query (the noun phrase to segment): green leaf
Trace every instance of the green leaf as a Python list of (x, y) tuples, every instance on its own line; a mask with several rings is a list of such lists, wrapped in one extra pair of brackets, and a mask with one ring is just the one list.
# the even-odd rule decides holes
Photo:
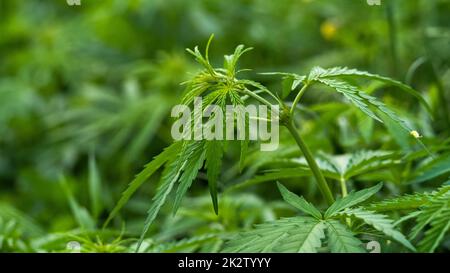
[(288, 97), (291, 92), (294, 88), (293, 89), (294, 78), (292, 77), (284, 77), (282, 81), (282, 89), (281, 98), (285, 99), (286, 98)]
[(95, 222), (93, 218), (91, 216), (86, 208), (79, 205), (73, 194), (71, 189), (68, 184), (65, 178), (66, 177), (61, 177), (59, 181), (69, 203), (70, 208), (75, 219), (79, 226), (83, 229), (87, 230), (91, 230), (95, 228)]
[[(430, 228), (425, 232), (424, 237), (418, 244), (418, 249), (422, 252), (434, 252), (440, 244), (444, 238), (450, 231), (450, 199), (449, 195), (438, 199), (432, 202), (429, 207), (426, 208), (422, 214), (418, 216), (419, 223), (424, 222), (429, 222)], [(430, 211), (439, 211), (439, 214), (433, 212), (431, 214)], [(433, 215), (431, 219), (427, 218), (429, 215)]]
[(382, 188), (383, 184), (384, 183), (380, 183), (375, 186), (370, 188), (364, 189), (360, 191), (355, 192), (351, 192), (345, 197), (339, 199), (329, 207), (325, 213), (325, 218), (328, 218), (333, 216), (337, 213), (345, 209), (356, 205), (366, 200), (376, 193)]
[(401, 163), (401, 154), (396, 152), (386, 151), (375, 151), (363, 150), (352, 154), (347, 163), (344, 173), (344, 178), (347, 180), (354, 176), (387, 167)]
[(106, 227), (110, 221), (114, 218), (121, 208), (127, 203), (129, 199), (144, 182), (152, 175), (163, 165), (170, 159), (175, 158), (182, 146), (182, 142), (175, 142), (168, 147), (161, 153), (157, 156), (149, 163), (145, 167), (128, 186), (126, 190), (122, 194), (120, 199), (109, 215), (107, 219), (104, 224), (104, 227)]
[(320, 219), (322, 218), (322, 215), (319, 210), (316, 209), (311, 203), (307, 202), (304, 198), (297, 195), (291, 192), (279, 182), (277, 182), (277, 185), (282, 196), (285, 201), (291, 205), (307, 214), (311, 215), (315, 218)]
[(400, 82), (387, 77), (369, 73), (364, 71), (360, 71), (355, 69), (351, 69), (344, 67), (337, 67), (329, 69), (324, 69), (320, 67), (316, 67), (312, 69), (312, 70), (308, 78), (310, 80), (314, 80), (320, 78), (348, 77), (361, 77), (380, 81), (384, 83), (392, 85), (404, 91), (417, 98), (422, 105), (432, 114), (431, 108), (425, 100), (421, 95), (421, 94), (409, 86)]
[(450, 172), (450, 154), (446, 154), (438, 157), (429, 163), (415, 171), (415, 177), (417, 177), (410, 182), (411, 183), (417, 183), (427, 181), (436, 177)]
[(352, 231), (347, 228), (347, 227), (336, 220), (326, 220), (327, 229), (328, 245), (332, 253), (363, 253), (367, 251), (362, 247), (362, 243), (359, 239), (355, 237)]
[(408, 125), (396, 114), (383, 103), (376, 98), (358, 90), (358, 88), (344, 81), (334, 79), (318, 78), (317, 81), (326, 85), (334, 89), (338, 92), (342, 94), (353, 104), (357, 107), (364, 113), (376, 120), (383, 123), (382, 119), (372, 110), (372, 108), (376, 109), (381, 112), (387, 116), (398, 125), (406, 131), (408, 132), (412, 131)]
[(249, 51), (253, 49), (254, 48), (245, 48), (244, 45), (238, 45), (235, 49), (234, 53), (231, 55), (226, 55), (224, 56), (225, 60), (224, 68), (226, 69), (229, 77), (234, 77), (236, 73), (236, 66), (237, 62), (239, 59), (244, 53)]
[(197, 176), (199, 170), (203, 165), (205, 158), (205, 141), (195, 141), (190, 143), (187, 149), (189, 155), (186, 159), (186, 161), (182, 169), (183, 172), (179, 180), (179, 185), (177, 190), (175, 199), (173, 207), (173, 214), (176, 213), (187, 190), (192, 184), (193, 181)]
[(206, 141), (206, 161), (205, 165), (207, 170), (207, 176), (209, 188), (210, 193), (215, 213), (218, 214), (218, 209), (217, 186), (217, 181), (220, 174), (222, 162), (223, 152), (223, 147), (222, 142), (217, 140), (211, 141)]
[(357, 218), (363, 221), (369, 225), (382, 232), (386, 235), (394, 239), (412, 251), (416, 251), (413, 245), (408, 241), (404, 235), (395, 229), (392, 219), (388, 219), (386, 215), (379, 214), (359, 208), (353, 209), (348, 209), (338, 213), (340, 215)]
[(418, 236), (419, 232), (429, 225), (431, 228), (425, 232), (425, 236), (419, 244), (419, 250), (424, 251), (433, 252), (438, 247), (444, 236), (449, 230), (448, 224), (450, 221), (450, 186), (445, 186), (435, 194), (434, 198), (426, 205), (422, 209), (416, 220), (417, 223), (412, 230), (410, 237), (412, 239)]
[(323, 221), (313, 222), (306, 222), (301, 231), (305, 230), (304, 232), (300, 232), (294, 231), (289, 233), (287, 240), (283, 240), (283, 243), (274, 248), (275, 251), (283, 253), (284, 252), (307, 253), (316, 253), (318, 249), (322, 246), (322, 241), (325, 237), (325, 232), (326, 226)]
[(294, 217), (292, 218), (286, 218), (275, 221), (257, 225), (255, 229), (240, 234), (228, 242), (223, 252), (245, 252), (249, 253), (274, 252), (316, 252), (322, 243), (321, 241), (324, 237), (324, 230), (325, 226), (323, 222), (310, 217)]
[(369, 210), (373, 210), (379, 212), (390, 211), (405, 210), (409, 210), (416, 209), (425, 204), (431, 200), (431, 195), (424, 193), (417, 193), (410, 195), (404, 195), (397, 198), (388, 199), (380, 202), (370, 204), (366, 208)]
[(102, 188), (100, 175), (95, 158), (92, 153), (89, 157), (89, 174), (88, 181), (89, 193), (91, 204), (91, 209), (94, 217), (97, 218), (101, 212), (103, 208), (102, 197)]
[(160, 209), (165, 202), (168, 196), (172, 190), (180, 175), (183, 166), (185, 162), (183, 159), (183, 154), (177, 158), (170, 161), (168, 165), (164, 171), (162, 177), (162, 181), (161, 185), (157, 188), (157, 192), (152, 200), (152, 204), (147, 213), (148, 213), (147, 217), (144, 224), (143, 230), (139, 239), (136, 251), (138, 251), (148, 230), (156, 217)]
[(142, 252), (161, 253), (166, 253), (187, 252), (192, 251), (192, 248), (197, 249), (203, 245), (210, 242), (217, 240), (217, 234), (204, 234), (195, 236), (184, 239), (178, 241), (167, 243), (159, 243), (154, 246), (151, 246), (145, 249), (143, 247), (141, 250)]

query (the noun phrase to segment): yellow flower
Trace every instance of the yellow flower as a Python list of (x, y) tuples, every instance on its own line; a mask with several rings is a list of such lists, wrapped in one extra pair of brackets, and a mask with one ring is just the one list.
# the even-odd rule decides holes
[(410, 135), (414, 137), (415, 138), (419, 138), (422, 136), (415, 130), (414, 130), (410, 132)]
[(323, 22), (320, 27), (320, 31), (322, 36), (326, 40), (332, 40), (335, 36), (337, 32), (337, 25), (332, 22), (328, 20), (324, 22)]

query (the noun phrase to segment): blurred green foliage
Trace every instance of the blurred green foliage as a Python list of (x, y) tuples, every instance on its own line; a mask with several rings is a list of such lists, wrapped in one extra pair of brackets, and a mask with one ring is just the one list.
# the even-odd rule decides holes
[[(107, 0), (103, 1), (81, 0), (81, 6), (69, 6), (64, 0), (0, 0), (0, 252), (65, 252), (68, 241), (79, 241), (87, 252), (132, 252), (144, 220), (146, 211), (157, 186), (158, 177), (152, 178), (129, 203), (108, 230), (100, 228), (125, 187), (151, 158), (172, 142), (170, 134), (170, 108), (179, 102), (184, 87), (179, 85), (199, 68), (184, 49), (204, 44), (212, 32), (216, 37), (210, 55), (213, 64), (220, 66), (221, 56), (230, 53), (238, 43), (255, 48), (241, 59), (240, 67), (253, 69), (243, 74), (274, 90), (281, 90), (280, 79), (260, 75), (259, 72), (280, 71), (305, 74), (314, 66), (347, 66), (394, 78), (410, 85), (420, 91), (432, 108), (431, 116), (413, 99), (388, 87), (373, 84), (365, 86), (366, 91), (381, 97), (423, 135), (423, 141), (439, 158), (428, 159), (403, 132), (387, 121), (388, 131), (345, 103), (332, 102), (333, 94), (315, 88), (305, 95), (302, 111), (302, 133), (312, 150), (335, 155), (337, 160), (348, 159), (360, 150), (374, 150), (408, 153), (408, 159), (396, 157), (373, 171), (359, 172), (350, 181), (350, 188), (364, 188), (366, 182), (385, 181), (386, 189), (380, 198), (437, 188), (449, 177), (450, 117), (450, 2), (445, 0), (384, 0), (381, 6), (370, 6), (363, 0), (238, 0), (230, 1), (208, 0)], [(283, 204), (273, 182), (247, 188), (244, 192), (222, 194), (220, 215), (216, 216), (210, 204), (206, 178), (202, 174), (175, 218), (165, 207), (140, 251), (220, 251), (224, 240), (233, 232), (260, 222), (296, 213), (287, 205)], [(299, 157), (290, 139), (282, 134), (282, 148), (274, 154), (266, 154), (250, 149), (245, 170), (240, 174), (238, 149), (227, 154), (220, 181), (220, 191), (261, 174), (267, 164), (277, 164), (276, 159)], [(315, 183), (295, 183), (310, 177), (286, 176), (282, 179), (309, 200), (320, 200)], [(437, 250), (449, 251), (448, 241)]]

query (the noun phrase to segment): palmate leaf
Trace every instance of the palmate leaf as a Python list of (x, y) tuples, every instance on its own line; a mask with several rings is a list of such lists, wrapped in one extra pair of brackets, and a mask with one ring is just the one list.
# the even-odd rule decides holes
[(327, 238), (327, 246), (330, 252), (335, 253), (361, 253), (366, 252), (361, 241), (343, 224), (334, 219), (321, 220), (309, 217), (293, 217), (291, 218), (285, 218), (275, 221), (257, 225), (255, 229), (250, 231), (244, 232), (236, 236), (227, 243), (223, 252), (272, 252), (295, 253), (313, 253), (318, 252), (323, 245), (324, 239)]
[(288, 189), (278, 182), (277, 181), (277, 185), (282, 196), (285, 201), (291, 205), (307, 214), (311, 215), (315, 218), (320, 219), (322, 218), (322, 215), (320, 211), (314, 207), (311, 203), (307, 202), (304, 198), (293, 193), (288, 190)]
[(275, 221), (257, 225), (255, 229), (250, 231), (244, 232), (238, 235), (228, 242), (223, 252), (248, 252), (252, 253), (269, 252), (317, 252), (317, 250), (322, 244), (322, 240), (325, 236), (324, 235), (325, 224), (321, 221), (310, 217), (295, 217), (291, 218), (286, 218)]
[(329, 69), (324, 69), (320, 67), (314, 67), (308, 77), (308, 80), (315, 80), (321, 78), (349, 77), (367, 78), (370, 79), (380, 81), (387, 84), (395, 86), (400, 89), (404, 91), (417, 98), (422, 105), (431, 113), (431, 108), (425, 100), (421, 95), (421, 94), (409, 86), (400, 82), (387, 77), (369, 73), (364, 71), (360, 71), (355, 69), (351, 69), (344, 67), (337, 67)]
[[(399, 159), (403, 156), (399, 153), (390, 151), (377, 151), (363, 150), (352, 154), (346, 154), (337, 156), (333, 156), (323, 153), (318, 153), (315, 158), (318, 165), (325, 177), (332, 179), (338, 180), (342, 179), (347, 180), (355, 176), (397, 165), (403, 162)], [(280, 168), (277, 172), (281, 172), (284, 170), (291, 170), (293, 166), (298, 166), (300, 168), (309, 168), (305, 159), (303, 158), (291, 158), (297, 154), (280, 154), (275, 157), (267, 157), (259, 160), (258, 164), (252, 164), (256, 167), (261, 168), (265, 166), (271, 166), (275, 165)], [(298, 176), (305, 176), (302, 171)], [(259, 156), (258, 152), (256, 155)]]
[(450, 186), (445, 186), (437, 192), (432, 200), (421, 209), (416, 219), (417, 224), (414, 227), (410, 236), (412, 239), (418, 236), (419, 232), (429, 225), (430, 227), (425, 233), (424, 238), (420, 241), (418, 246), (420, 251), (434, 252), (437, 247), (449, 230), (450, 216)]
[[(430, 206), (425, 209), (423, 213), (418, 216), (418, 221), (424, 221), (429, 222), (431, 228), (425, 231), (424, 238), (419, 242), (418, 247), (420, 251), (427, 252), (434, 252), (444, 238), (445, 235), (449, 233), (450, 229), (450, 200), (449, 196), (443, 196), (437, 200), (433, 201)], [(439, 214), (431, 213), (429, 211), (438, 209)], [(430, 215), (433, 215), (433, 220), (426, 217)]]
[(402, 155), (396, 152), (388, 151), (380, 151), (362, 150), (364, 151), (359, 151), (351, 155), (346, 164), (343, 176), (347, 180), (354, 176), (394, 165), (401, 163), (400, 159)]
[(362, 253), (366, 252), (362, 245), (362, 243), (359, 239), (354, 236), (353, 232), (344, 225), (337, 220), (329, 220), (325, 222), (327, 226), (328, 246), (332, 253)]
[(159, 169), (163, 165), (169, 160), (175, 158), (179, 152), (182, 146), (182, 142), (175, 142), (164, 150), (164, 151), (157, 156), (149, 163), (145, 166), (144, 170), (139, 173), (136, 177), (129, 185), (125, 191), (123, 192), (121, 197), (117, 204), (113, 209), (105, 222), (104, 227), (106, 227), (110, 221), (114, 218), (122, 207), (127, 203), (129, 199), (143, 183)]
[(435, 199), (447, 194), (450, 190), (450, 185), (445, 185), (437, 190), (432, 192), (416, 193), (408, 195), (404, 195), (396, 198), (389, 199), (374, 203), (370, 204), (365, 208), (381, 212), (382, 211), (410, 210), (416, 209), (421, 207), (426, 206)]
[(364, 189), (360, 191), (355, 192), (351, 192), (345, 197), (341, 198), (337, 200), (329, 207), (325, 213), (325, 218), (329, 218), (333, 216), (343, 210), (354, 206), (366, 200), (376, 193), (382, 188), (383, 185), (384, 184), (380, 183), (375, 186), (370, 188)]
[(365, 210), (361, 208), (355, 208), (353, 209), (347, 209), (343, 211), (338, 213), (340, 215), (349, 217), (353, 217), (359, 219), (363, 221), (367, 224), (382, 232), (386, 235), (394, 239), (409, 249), (415, 251), (414, 246), (407, 240), (405, 236), (394, 228), (393, 220), (388, 219), (386, 215), (379, 214), (373, 213), (375, 212)]
[(376, 98), (365, 93), (361, 91), (356, 87), (342, 80), (322, 78), (318, 78), (317, 81), (330, 87), (334, 89), (338, 92), (342, 94), (353, 104), (357, 107), (364, 113), (370, 117), (382, 123), (383, 123), (382, 118), (377, 115), (372, 109), (376, 109), (384, 114), (397, 124), (399, 126), (408, 132), (412, 131), (406, 123), (390, 109), (383, 103)]
[(379, 212), (386, 211), (414, 210), (396, 222), (396, 225), (402, 222), (415, 218), (416, 223), (413, 228), (409, 237), (413, 239), (417, 237), (421, 231), (425, 230), (423, 239), (419, 241), (418, 248), (420, 252), (434, 252), (449, 231), (450, 213), (450, 185), (444, 185), (444, 186), (435, 191), (426, 193), (417, 193), (410, 195), (406, 195), (371, 204), (366, 207), (369, 210), (374, 210)]
[(426, 193), (416, 193), (414, 194), (401, 196), (397, 198), (390, 199), (384, 200), (380, 202), (370, 204), (366, 207), (367, 209), (379, 212), (391, 211), (404, 210), (411, 210), (416, 209), (425, 204), (431, 200), (431, 195)]

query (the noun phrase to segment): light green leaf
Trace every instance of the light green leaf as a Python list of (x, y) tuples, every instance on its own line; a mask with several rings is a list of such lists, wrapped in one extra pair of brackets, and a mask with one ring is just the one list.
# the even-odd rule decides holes
[(275, 221), (257, 225), (255, 229), (240, 234), (228, 242), (223, 252), (245, 252), (249, 253), (274, 252), (316, 252), (322, 243), (321, 241), (324, 237), (324, 230), (325, 226), (323, 222), (310, 217), (294, 217), (292, 218), (286, 218)]
[(199, 170), (203, 165), (205, 158), (205, 141), (195, 141), (187, 145), (189, 145), (186, 152), (190, 154), (186, 159), (186, 161), (182, 169), (183, 172), (179, 180), (179, 185), (177, 190), (173, 207), (173, 214), (176, 213), (181, 203), (181, 201), (188, 189), (192, 184), (193, 181), (197, 176)]
[(382, 232), (386, 235), (394, 239), (412, 251), (416, 251), (413, 245), (408, 241), (404, 235), (395, 229), (392, 219), (388, 219), (386, 215), (378, 214), (374, 212), (365, 210), (360, 208), (356, 208), (354, 209), (348, 209), (338, 213), (340, 215), (357, 218), (363, 221), (367, 224)]
[(312, 69), (312, 70), (308, 78), (309, 80), (313, 80), (321, 78), (347, 77), (361, 77), (379, 81), (388, 84), (395, 86), (400, 89), (404, 91), (417, 98), (422, 105), (431, 113), (432, 112), (430, 107), (420, 93), (415, 90), (409, 86), (400, 82), (387, 77), (369, 73), (364, 71), (360, 71), (355, 69), (351, 69), (344, 67), (336, 67), (329, 69), (324, 69), (320, 67), (316, 67)]
[(291, 205), (307, 214), (308, 214), (318, 219), (322, 219), (322, 215), (319, 210), (316, 209), (311, 203), (307, 202), (304, 198), (297, 195), (291, 192), (279, 182), (277, 182), (277, 185), (282, 196), (285, 201)]
[(438, 157), (419, 169), (415, 172), (415, 177), (417, 177), (410, 182), (411, 183), (417, 183), (427, 181), (441, 175), (448, 173), (450, 173), (450, 154), (446, 154)]
[(152, 204), (147, 213), (148, 213), (147, 217), (145, 221), (143, 230), (139, 239), (136, 251), (138, 251), (148, 230), (156, 217), (160, 209), (165, 202), (168, 196), (172, 190), (178, 179), (180, 175), (182, 169), (185, 163), (185, 159), (182, 153), (179, 157), (170, 161), (163, 173), (161, 185), (157, 188), (157, 192), (152, 200)]
[(205, 165), (207, 170), (207, 176), (209, 188), (210, 193), (215, 213), (218, 214), (218, 210), (217, 187), (217, 181), (220, 174), (222, 162), (223, 153), (223, 149), (222, 142), (217, 140), (211, 141), (206, 141), (206, 161)]
[(111, 212), (104, 224), (104, 227), (106, 227), (110, 221), (114, 218), (121, 208), (127, 203), (129, 199), (144, 182), (152, 175), (163, 165), (169, 160), (176, 157), (182, 146), (182, 142), (175, 142), (164, 150), (164, 151), (157, 156), (149, 163), (145, 167), (143, 171), (141, 171), (122, 194), (121, 198)]
[(371, 204), (366, 207), (369, 210), (373, 210), (379, 212), (390, 211), (405, 210), (409, 210), (416, 209), (425, 204), (431, 200), (431, 194), (422, 193), (417, 193), (410, 195), (406, 195), (395, 198), (383, 200), (383, 201)]
[(351, 192), (345, 197), (339, 199), (329, 207), (325, 213), (325, 218), (328, 218), (333, 216), (337, 213), (347, 208), (349, 208), (358, 204), (366, 200), (376, 193), (382, 188), (383, 185), (384, 184), (380, 183), (375, 186), (355, 192)]
[(357, 107), (363, 112), (372, 118), (382, 123), (383, 123), (382, 119), (371, 109), (376, 109), (381, 112), (387, 116), (398, 125), (406, 131), (408, 132), (412, 131), (408, 125), (396, 114), (383, 103), (376, 98), (365, 93), (360, 91), (358, 88), (344, 81), (335, 79), (318, 78), (317, 81), (326, 85), (334, 89), (338, 92), (342, 94), (353, 104)]
[(328, 245), (329, 248), (332, 253), (363, 253), (367, 251), (362, 247), (362, 243), (359, 239), (355, 237), (352, 231), (347, 228), (347, 227), (336, 220), (327, 220), (326, 223), (327, 227)]
[(68, 201), (70, 208), (75, 219), (79, 226), (83, 229), (87, 230), (91, 230), (95, 228), (95, 222), (94, 220), (86, 208), (79, 205), (73, 194), (73, 193), (66, 180), (65, 177), (61, 177), (59, 181)]

